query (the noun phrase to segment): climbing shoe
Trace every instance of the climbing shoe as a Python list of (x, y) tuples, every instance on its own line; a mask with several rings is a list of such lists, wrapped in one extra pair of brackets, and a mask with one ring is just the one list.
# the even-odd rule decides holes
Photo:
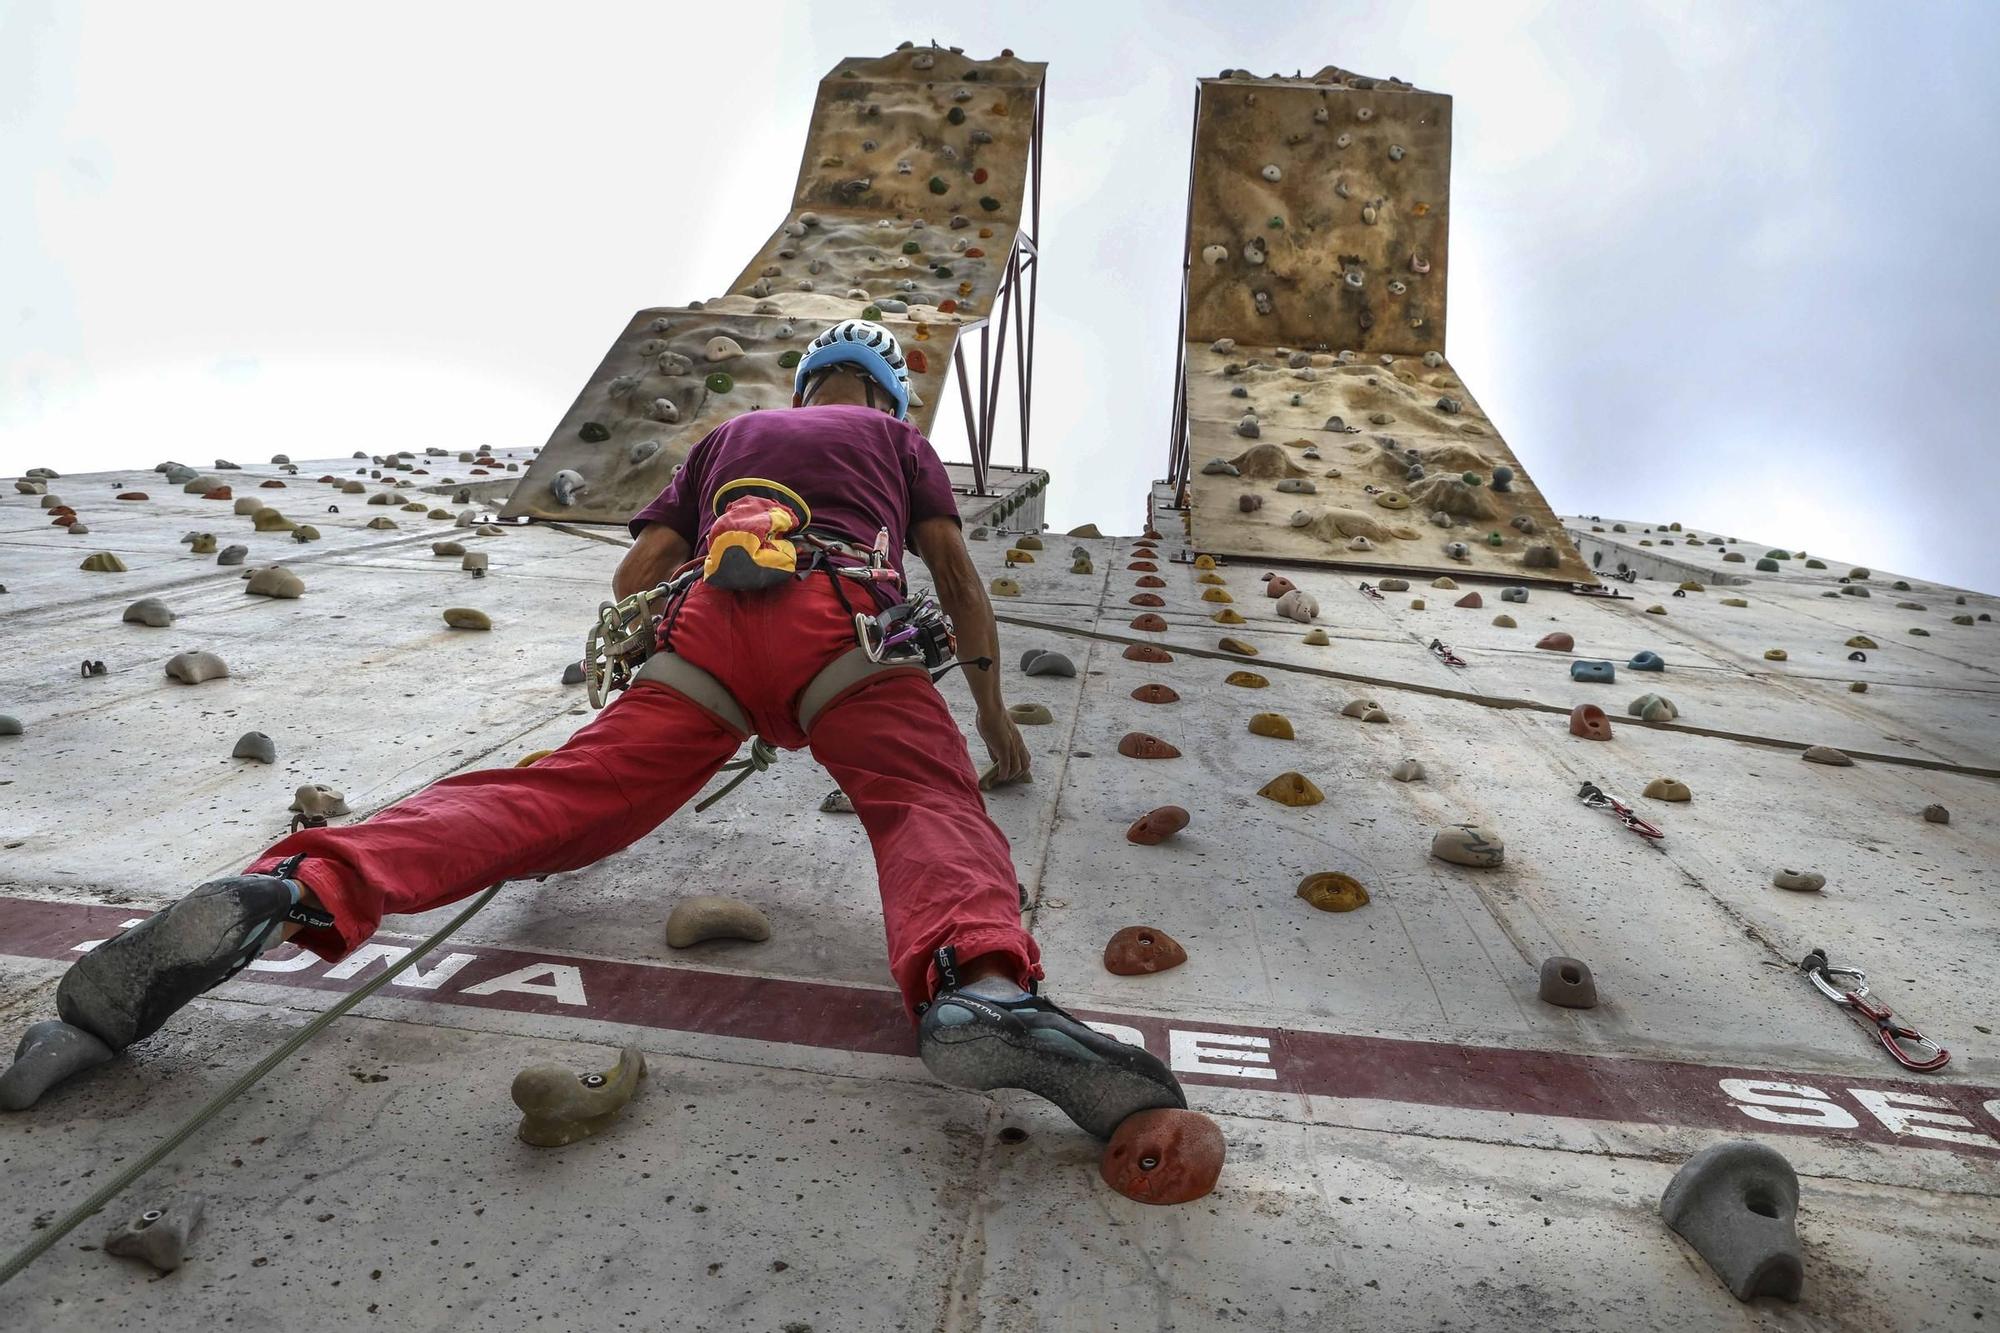
[(152, 1033), (195, 996), (218, 985), (246, 967), (261, 952), (279, 942), (287, 921), (319, 929), (334, 926), (332, 915), (303, 905), (301, 885), (291, 877), (303, 857), (293, 857), (266, 873), (227, 877), (203, 884), (186, 897), (96, 947), (66, 972), (57, 991), (57, 1009), (65, 1023), (91, 1034), (115, 1052)]
[(1187, 1108), (1184, 1093), (1164, 1063), (1144, 1050), (1103, 1035), (1048, 1000), (1005, 982), (982, 981), (942, 990), (924, 1011), (919, 1026), (919, 1053), (927, 1068), (944, 1083), (975, 1089), (1021, 1088), (1048, 1099), (1093, 1137), (1106, 1141), (1129, 1115), (1152, 1108)]

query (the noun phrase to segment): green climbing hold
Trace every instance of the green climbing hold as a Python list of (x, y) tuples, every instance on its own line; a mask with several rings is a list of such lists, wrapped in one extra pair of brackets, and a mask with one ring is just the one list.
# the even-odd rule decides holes
[(1498, 547), (1503, 544), (1503, 540), (1500, 534), (1496, 531), (1488, 534), (1486, 541), (1489, 546)]
[(1267, 228), (1277, 230), (1283, 229), (1285, 224), (1282, 216), (1274, 215), (1267, 220)]
[(795, 367), (802, 358), (800, 352), (794, 349), (790, 349), (780, 354), (777, 365), (781, 368), (789, 369)]
[(1825, 562), (1815, 558), (1806, 560), (1805, 565), (1806, 569), (1823, 570), (1828, 567)]
[(933, 176), (929, 182), (929, 191), (935, 195), (942, 195), (948, 192), (949, 187), (942, 177)]
[(905, 254), (916, 254), (920, 252), (921, 248), (920, 244), (914, 240), (908, 240), (903, 243), (901, 251)]
[(1461, 480), (1465, 485), (1473, 487), (1482, 485), (1482, 477), (1476, 472), (1469, 471), (1462, 473)]
[(984, 210), (990, 212), (998, 211), (1002, 205), (999, 200), (991, 196), (982, 196), (978, 202), (980, 207)]
[(879, 321), (882, 317), (882, 312), (879, 306), (871, 304), (863, 308), (861, 316), (864, 320), (873, 321)]
[(1760, 572), (1779, 572), (1780, 568), (1777, 559), (1767, 557), (1759, 560), (1755, 567)]
[(944, 278), (949, 278), (953, 276), (953, 270), (949, 267), (943, 264), (938, 264), (933, 266), (932, 271), (935, 277)]
[(966, 114), (962, 107), (953, 106), (947, 114), (947, 119), (950, 124), (955, 125), (963, 124), (966, 118)]
[(705, 385), (710, 392), (718, 394), (725, 394), (731, 392), (734, 387), (734, 379), (726, 372), (716, 371), (705, 378)]
[(1764, 558), (1774, 560), (1788, 560), (1793, 558), (1791, 552), (1781, 549), (1768, 551)]

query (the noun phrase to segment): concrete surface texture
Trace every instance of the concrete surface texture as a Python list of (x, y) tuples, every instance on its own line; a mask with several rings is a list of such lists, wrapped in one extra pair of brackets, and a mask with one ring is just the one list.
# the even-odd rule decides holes
[[(1045, 66), (1004, 54), (982, 61), (944, 48), (906, 46), (884, 57), (843, 61), (820, 83), (789, 214), (721, 299), (638, 311), (606, 355), (503, 510), (506, 515), (618, 524), (663, 488), (696, 440), (737, 413), (789, 404), (798, 357), (822, 329), (843, 318), (874, 318), (893, 330), (904, 348), (913, 383), (911, 421), (928, 430), (960, 331), (982, 322), (1012, 262), (1024, 218)], [(580, 488), (557, 483), (564, 470), (583, 478)]]
[[(1662, 523), (1569, 517), (1569, 530), (1628, 563), (1662, 551), (1748, 580), (1674, 597), (1680, 581), (1608, 579), (1617, 599), (1530, 588), (1527, 602), (1470, 609), (1426, 581), (1371, 599), (1353, 572), (1227, 559), (1203, 570), (1162, 509), (1159, 542), (1050, 535), (1000, 610), (1009, 701), (1043, 706), (1053, 722), (1026, 727), (1037, 779), (988, 796), (1011, 842), (1055, 998), (1168, 1059), (1229, 1145), (1216, 1192), (1177, 1208), (1126, 1201), (1099, 1178), (1099, 1146), (1026, 1094), (966, 1094), (928, 1080), (886, 974), (868, 845), (853, 816), (819, 809), (832, 784), (801, 754), (587, 870), (512, 885), (447, 943), (323, 1035), (0, 1293), (0, 1325), (37, 1330), (222, 1327), (842, 1329), (1971, 1329), (1992, 1318), (2000, 1210), (2000, 1049), (1990, 991), (2000, 930), (2000, 690), (1990, 643), (2000, 599), (1793, 555), (1767, 574)], [(509, 482), (503, 450), (477, 479), (456, 458), (256, 465), (215, 474), (322, 531), (310, 545), (148, 473), (48, 479), (92, 531), (72, 538), (31, 495), (0, 486), (0, 710), (23, 725), (0, 739), (0, 1041), (47, 1015), (66, 960), (200, 881), (237, 869), (284, 831), (302, 783), (338, 788), (357, 821), (434, 779), (557, 745), (589, 717), (581, 687), (560, 682), (621, 552), (616, 537), (546, 524), (459, 527), (312, 480), (354, 476), (452, 515), (459, 486)], [(0, 1120), (0, 1222), (10, 1251), (177, 1125), (273, 1045), (450, 918), (404, 918), (338, 965), (280, 952), (192, 1006), (128, 1054)], [(1658, 1212), (1669, 1179), (1703, 1146), (1746, 1137), (1777, 1147), (1798, 1171), (1803, 1300), (1740, 1302)], [(509, 1087), (530, 1066), (606, 1071), (632, 1046), (649, 1072), (614, 1124), (562, 1149), (525, 1145)], [(1796, 968), (1812, 947), (1868, 972), (1877, 997), (1953, 1053), (1941, 1074), (1908, 1074)], [(187, 1192), (208, 1202), (173, 1275), (98, 1250), (109, 1227)], [(663, 926), (676, 903), (702, 893), (748, 901), (770, 920), (771, 938), (669, 948)], [(1150, 975), (1108, 972), (1105, 944), (1134, 925), (1176, 940), (1187, 961)], [(1430, 857), (1433, 835), (1465, 823), (1498, 835), (1505, 862), (1477, 870)], [(1536, 996), (1547, 958), (1587, 964), (1599, 1004), (1574, 1010)], [(1351, 911), (1318, 911), (1297, 886), (1327, 872), (1353, 877), (1369, 899)], [(245, 596), (241, 574), (281, 561), (305, 583), (296, 600)], [(1651, 842), (1575, 798), (1590, 780), (1665, 833)], [(1279, 616), (1261, 575), (1279, 572), (1320, 606), (1310, 625)], [(224, 658), (229, 675), (186, 686), (161, 665), (198, 649)], [(1256, 795), (1280, 773), (1302, 773), (1326, 799), (1295, 808)], [(1135, 819), (1172, 804), (1189, 822), (1152, 846), (1126, 839)], [(1572, 738), (1567, 715), (1587, 702), (1611, 716), (1610, 743)], [(191, 529), (251, 548), (241, 569), (181, 544)], [(1163, 631), (1133, 630), (1139, 579), (1158, 578)], [(1119, 739), (1141, 730), (1172, 744), (1178, 759), (1126, 759)], [(1025, 675), (1018, 659), (1035, 647), (1065, 653), (1076, 675)], [(1671, 698), (1678, 718), (1648, 725), (1625, 711), (1644, 692)], [(430, 549), (446, 538), (491, 557), (483, 579)], [(971, 542), (984, 575), (1003, 572), (1008, 531)], [(274, 764), (229, 756), (248, 730), (272, 737)], [(1611, 660), (1614, 684), (1572, 682), (1572, 659)], [(164, 627), (121, 618), (143, 596), (176, 613)], [(491, 633), (448, 630), (449, 606), (487, 612)], [(1774, 887), (1781, 867), (1825, 875), (1816, 894)], [(1801, 762), (1808, 744), (1841, 747), (1852, 768)], [(1660, 776), (1688, 786), (1686, 804), (1638, 794)], [(971, 736), (969, 696), (952, 677), (941, 687)], [(124, 574), (79, 569), (93, 551), (118, 554)], [(966, 503), (976, 531), (1003, 502)], [(1292, 737), (1251, 733), (1272, 712)], [(1366, 698), (1387, 723), (1342, 714)], [(1561, 630), (1573, 653), (1533, 646)]]

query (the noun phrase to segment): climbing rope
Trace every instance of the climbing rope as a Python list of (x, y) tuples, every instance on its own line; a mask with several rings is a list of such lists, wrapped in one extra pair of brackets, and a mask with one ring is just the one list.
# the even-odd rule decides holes
[(724, 765), (719, 771), (742, 770), (719, 790), (696, 805), (695, 812), (703, 812), (727, 795), (754, 773), (766, 771), (776, 762), (777, 750), (760, 737), (751, 737), (749, 756)]
[(460, 914), (394, 964), (312, 1020), (210, 1100), (144, 1156), (128, 1166), (0, 1266), (0, 1285), (4, 1285), (81, 1223), (87, 1220), (204, 1126), (211, 1119), (321, 1031), (414, 964), (458, 930), (496, 895), (504, 882), (491, 885)]

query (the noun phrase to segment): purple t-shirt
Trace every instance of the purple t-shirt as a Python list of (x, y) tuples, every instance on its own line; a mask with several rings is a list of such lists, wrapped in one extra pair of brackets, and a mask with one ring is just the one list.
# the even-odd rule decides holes
[(758, 478), (778, 482), (796, 492), (812, 507), (810, 528), (869, 548), (881, 528), (888, 530), (891, 562), (900, 573), (909, 531), (920, 520), (937, 517), (959, 518), (948, 474), (930, 442), (914, 427), (876, 409), (855, 405), (825, 405), (750, 412), (726, 420), (696, 444), (671, 484), (627, 524), (635, 538), (648, 523), (664, 523), (698, 549), (712, 517), (715, 489), (735, 479)]

